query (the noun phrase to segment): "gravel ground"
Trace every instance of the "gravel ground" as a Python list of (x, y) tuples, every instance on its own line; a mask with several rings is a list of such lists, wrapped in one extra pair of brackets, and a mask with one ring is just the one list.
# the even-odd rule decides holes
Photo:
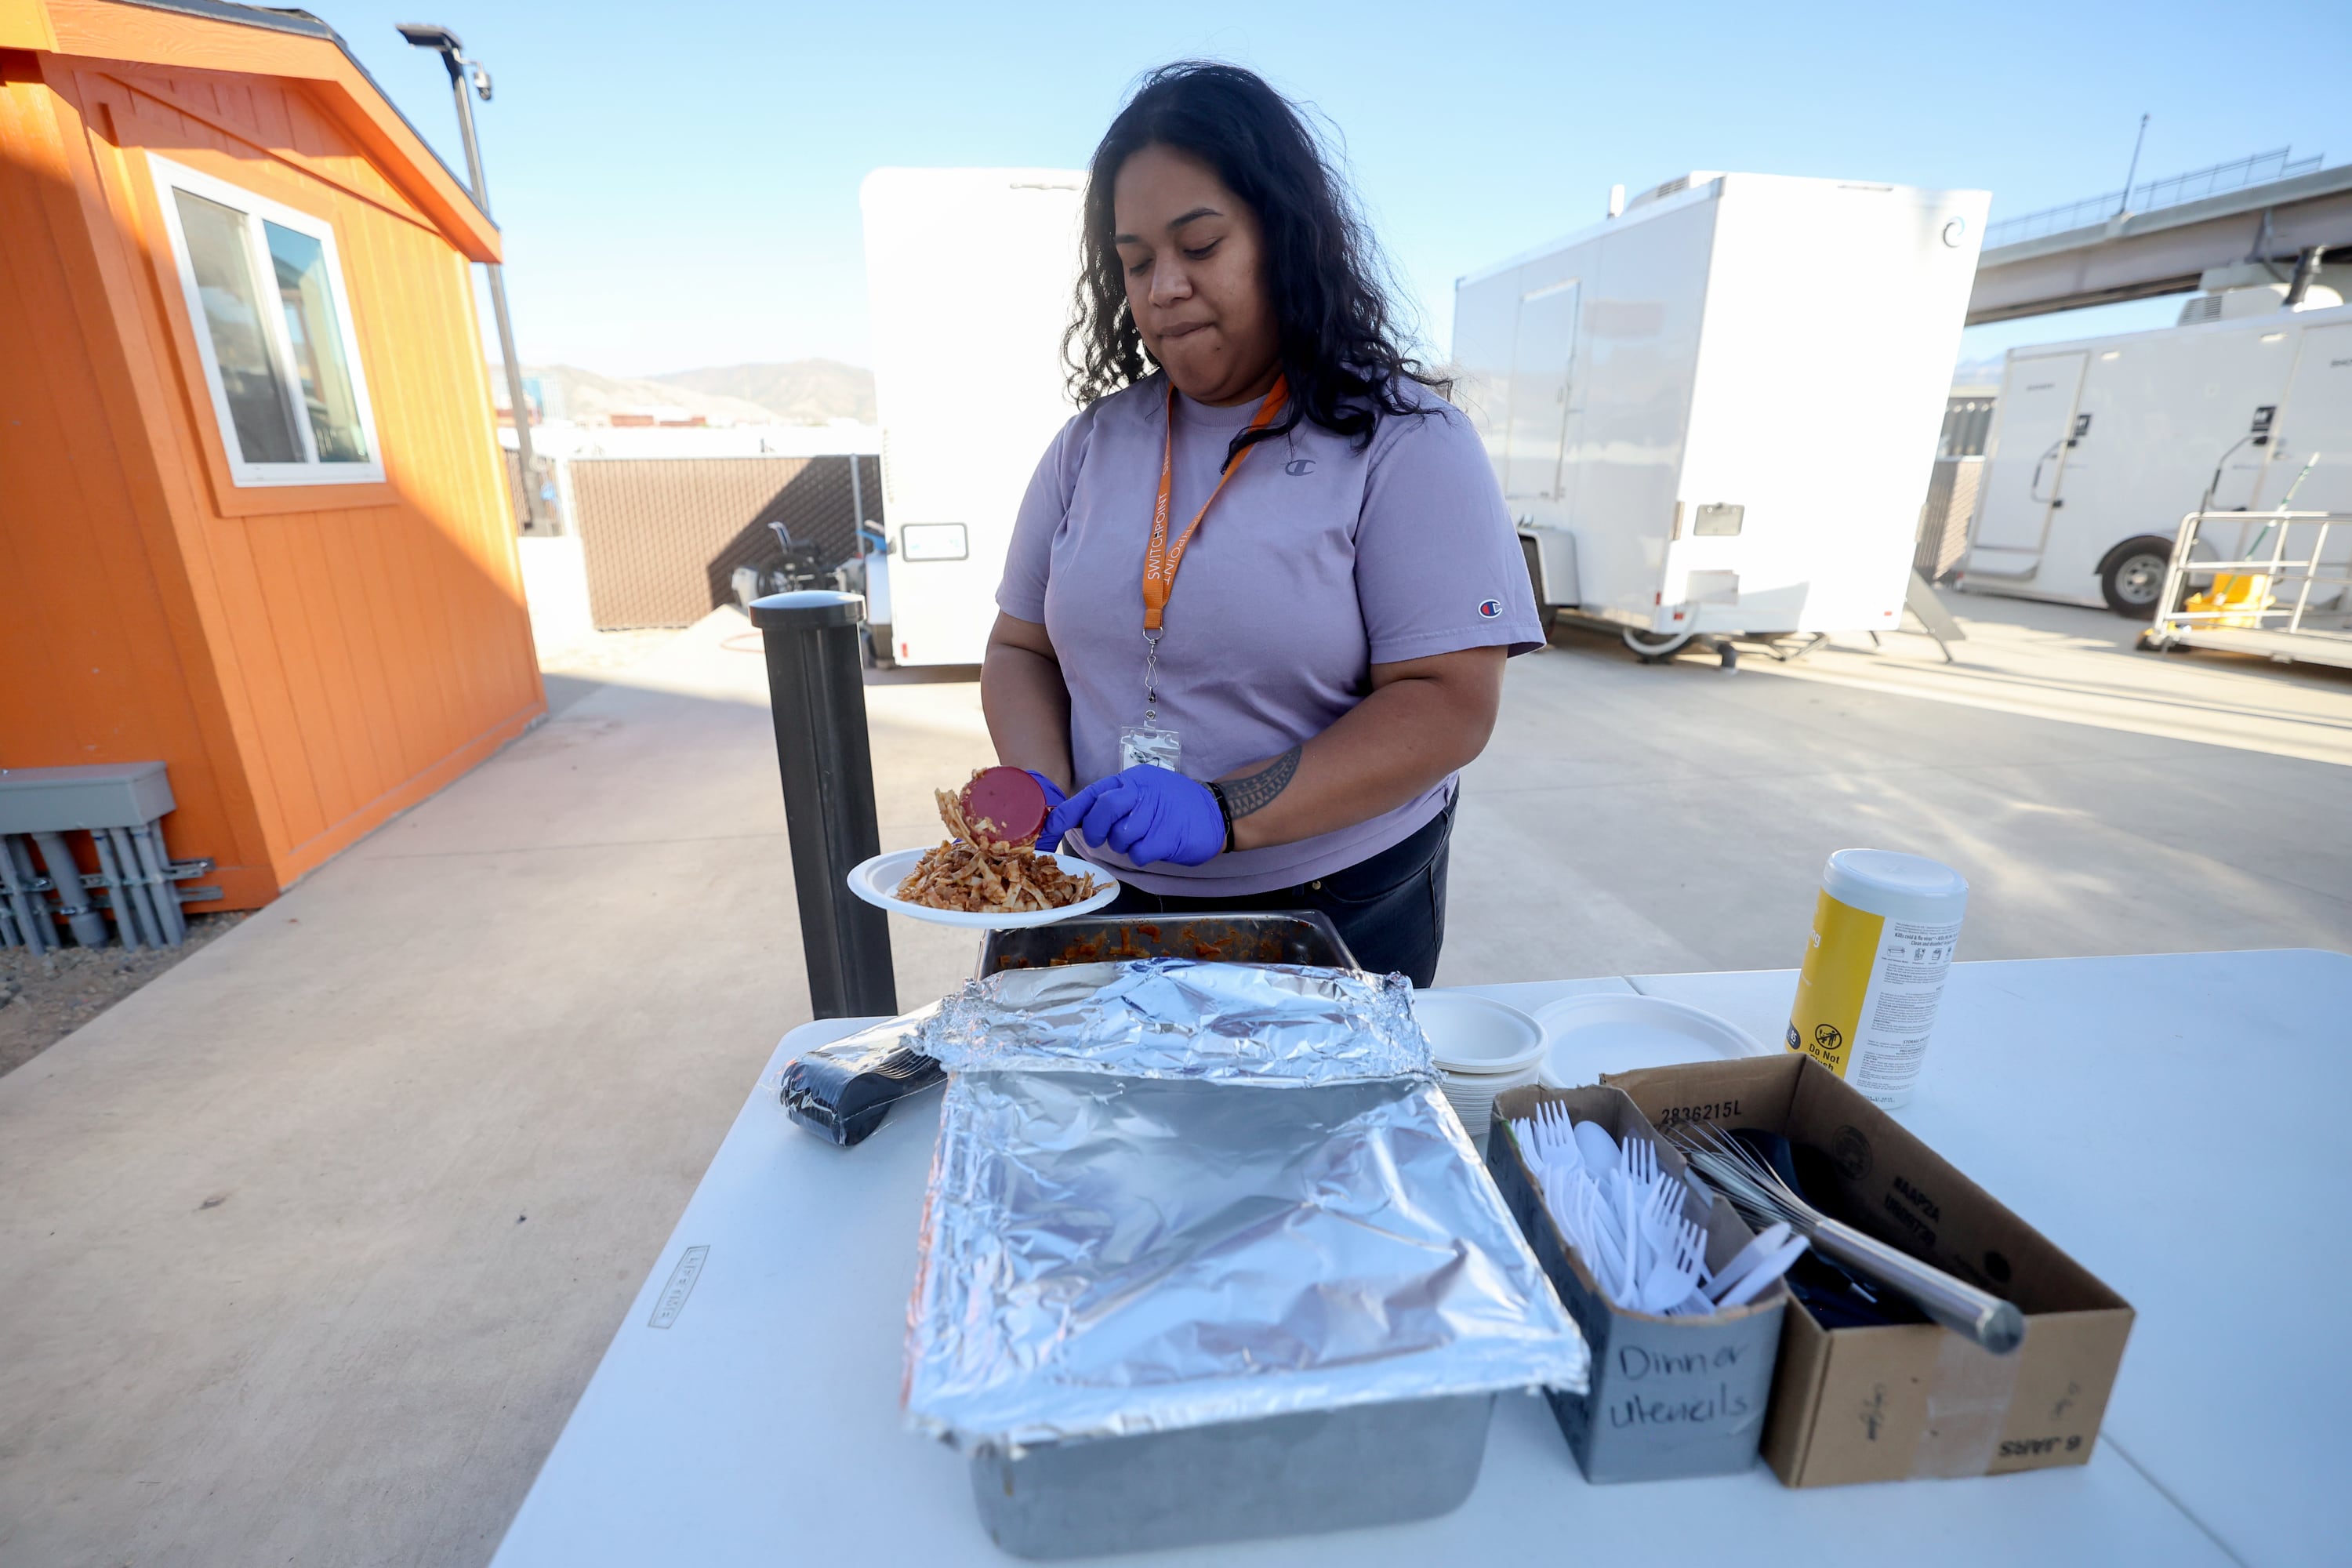
[(37, 958), (20, 948), (0, 950), (0, 1076), (12, 1070), (247, 918), (245, 911), (190, 915), (185, 943), (175, 949), (127, 951), (116, 945), (97, 949), (69, 947)]

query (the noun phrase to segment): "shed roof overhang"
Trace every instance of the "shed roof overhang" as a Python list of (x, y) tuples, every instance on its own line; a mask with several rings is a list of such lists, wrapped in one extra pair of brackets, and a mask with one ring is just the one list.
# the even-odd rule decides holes
[(501, 259), (501, 238), (496, 225), (354, 58), (331, 26), (305, 12), (229, 4), (223, 0), (0, 0), (0, 47), (161, 67), (268, 76), (303, 81), (392, 180), (465, 256), (490, 264)]

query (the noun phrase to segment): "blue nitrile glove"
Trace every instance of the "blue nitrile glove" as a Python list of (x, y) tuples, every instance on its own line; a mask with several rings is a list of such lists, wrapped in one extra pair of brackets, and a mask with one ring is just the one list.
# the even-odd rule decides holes
[[(1037, 771), (1024, 769), (1041, 786), (1048, 804), (1050, 823), (1051, 812), (1064, 804), (1066, 798), (1064, 792), (1054, 780)], [(1046, 831), (1040, 831), (1041, 845), (1049, 846), (1059, 842), (1059, 836)]]
[(1046, 822), (1045, 837), (1057, 843), (1062, 833), (1076, 826), (1087, 842), (1115, 850), (1139, 866), (1160, 862), (1199, 866), (1223, 850), (1225, 839), (1223, 816), (1206, 784), (1164, 768), (1139, 764), (1086, 786), (1053, 810)]

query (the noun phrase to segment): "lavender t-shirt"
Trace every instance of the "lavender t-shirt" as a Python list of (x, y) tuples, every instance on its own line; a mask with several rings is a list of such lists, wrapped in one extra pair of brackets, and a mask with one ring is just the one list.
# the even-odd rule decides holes
[[(1159, 664), (1159, 725), (1181, 735), (1180, 771), (1203, 780), (1276, 756), (1325, 731), (1369, 693), (1369, 667), (1491, 645), (1526, 652), (1542, 642), (1522, 552), (1483, 447), (1463, 416), (1418, 384), (1404, 384), (1428, 415), (1382, 416), (1367, 447), (1309, 423), (1249, 451), (1190, 542), (1164, 614)], [(996, 602), (1008, 616), (1045, 625), (1070, 694), (1072, 757), (1080, 786), (1120, 771), (1120, 729), (1144, 721), (1142, 572), (1167, 428), (1165, 381), (1157, 374), (1079, 412), (1047, 448), (1020, 509)], [(1181, 896), (1244, 895), (1290, 886), (1349, 867), (1404, 839), (1436, 816), (1454, 783), (1450, 776), (1408, 804), (1343, 829), (1288, 844), (1223, 854), (1196, 868), (1160, 862), (1141, 872), (1108, 847), (1069, 844), (1146, 890)], [(1256, 404), (1215, 408), (1177, 396), (1171, 538), (1191, 521), (1214, 488), (1230, 439), (1248, 423)]]

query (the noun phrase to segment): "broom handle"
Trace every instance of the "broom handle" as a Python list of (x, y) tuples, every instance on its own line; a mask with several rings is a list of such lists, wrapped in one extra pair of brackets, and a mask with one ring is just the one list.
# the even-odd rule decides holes
[(2012, 1352), (2023, 1340), (2025, 1325), (2017, 1307), (1845, 1224), (1826, 1217), (1811, 1232), (1811, 1243), (1824, 1254), (1878, 1280), (1912, 1300), (1927, 1317), (1998, 1355)]

